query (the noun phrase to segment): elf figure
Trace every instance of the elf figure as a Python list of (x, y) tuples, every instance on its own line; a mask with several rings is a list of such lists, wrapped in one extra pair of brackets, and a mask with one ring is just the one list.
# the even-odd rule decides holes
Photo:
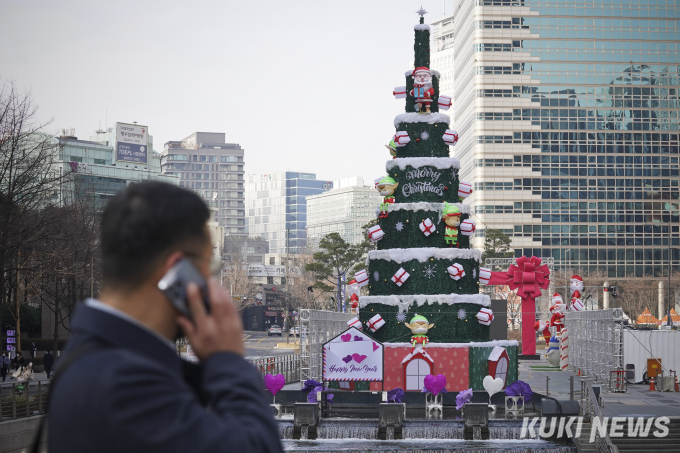
[(456, 206), (446, 203), (442, 214), (442, 219), (447, 226), (445, 229), (445, 241), (452, 247), (459, 247), (458, 238), (459, 228), (461, 221), (461, 215), (460, 211)]
[(388, 218), (388, 204), (395, 204), (395, 198), (393, 195), (399, 183), (396, 182), (392, 177), (386, 176), (381, 179), (377, 185), (377, 189), (384, 198), (383, 202), (380, 206), (380, 211), (379, 218)]
[(404, 322), (405, 325), (412, 331), (413, 335), (411, 338), (412, 352), (417, 348), (425, 348), (429, 342), (429, 340), (426, 334), (430, 328), (434, 327), (434, 324), (430, 324), (426, 317), (416, 314), (411, 320), (410, 323)]
[(393, 156), (394, 159), (396, 159), (397, 152), (396, 149), (396, 144), (393, 138), (388, 145), (385, 145), (388, 150), (390, 151), (390, 155)]
[[(414, 69), (412, 76), (413, 80), (413, 90), (410, 91), (410, 95), (415, 96), (416, 110), (419, 113), (430, 113), (430, 106), (434, 92), (431, 82), (432, 78), (430, 70), (426, 67), (419, 67)], [(425, 111), (423, 112), (423, 106)]]

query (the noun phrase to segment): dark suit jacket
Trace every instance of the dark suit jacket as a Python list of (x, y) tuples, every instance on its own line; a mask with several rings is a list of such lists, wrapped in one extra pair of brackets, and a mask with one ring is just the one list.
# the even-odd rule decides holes
[(43, 365), (46, 367), (52, 367), (54, 363), (54, 358), (52, 354), (48, 352), (44, 355), (43, 360)]
[(277, 426), (263, 391), (263, 385), (259, 372), (241, 357), (230, 353), (215, 354), (206, 360), (203, 367), (203, 384), (210, 403), (210, 412), (201, 405), (194, 391), (183, 378), (181, 362), (174, 350), (149, 332), (123, 319), (97, 309), (83, 305), (78, 308), (72, 324), (73, 336), (65, 352), (73, 351), (86, 342), (99, 338), (115, 346), (94, 351), (80, 358), (67, 369), (51, 395), (49, 417), (49, 453), (97, 453), (208, 452), (282, 452)]

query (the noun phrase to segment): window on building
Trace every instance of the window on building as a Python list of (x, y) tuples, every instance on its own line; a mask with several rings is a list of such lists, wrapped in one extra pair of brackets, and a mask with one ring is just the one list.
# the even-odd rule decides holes
[(270, 265), (275, 265), (275, 257), (270, 257)]
[(274, 282), (274, 277), (267, 277), (267, 284), (272, 284), (273, 286)]
[(83, 158), (78, 156), (70, 156), (70, 161), (73, 162), (83, 162)]
[(106, 160), (104, 159), (94, 159), (94, 163), (100, 165), (106, 165)]
[(203, 162), (205, 162), (207, 157), (206, 155), (201, 155), (200, 157), (200, 161)]
[(432, 372), (430, 365), (426, 360), (418, 358), (414, 358), (407, 364), (405, 372), (406, 384), (406, 390), (422, 390), (424, 386), (424, 378)]

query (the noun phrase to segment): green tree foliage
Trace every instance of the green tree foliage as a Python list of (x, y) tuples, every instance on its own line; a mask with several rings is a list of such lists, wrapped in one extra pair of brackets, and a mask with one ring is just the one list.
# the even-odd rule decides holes
[(511, 241), (510, 237), (497, 229), (487, 229), (485, 234), (484, 251), (482, 257), (482, 267), (486, 261), (486, 258), (509, 258), (514, 256), (514, 252), (510, 245)]
[(322, 238), (319, 244), (319, 250), (313, 256), (313, 262), (305, 265), (305, 270), (315, 273), (315, 282), (313, 287), (329, 292), (332, 291), (336, 293), (336, 300), (341, 300), (341, 289), (338, 283), (338, 277), (344, 273), (349, 280), (350, 272), (361, 259), (364, 254), (364, 248), (360, 245), (354, 246), (346, 242), (337, 232), (333, 232)]

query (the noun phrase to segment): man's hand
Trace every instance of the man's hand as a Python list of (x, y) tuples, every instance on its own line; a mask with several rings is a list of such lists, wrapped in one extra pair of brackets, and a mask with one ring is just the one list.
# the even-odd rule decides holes
[(211, 305), (211, 314), (206, 312), (198, 287), (194, 284), (189, 284), (187, 290), (190, 310), (194, 319), (193, 323), (187, 318), (180, 315), (178, 321), (195, 352), (202, 361), (215, 353), (222, 352), (230, 352), (244, 356), (244, 346), (242, 338), (242, 323), (239, 315), (224, 288), (219, 285), (213, 277), (208, 283), (209, 289), (209, 298)]

